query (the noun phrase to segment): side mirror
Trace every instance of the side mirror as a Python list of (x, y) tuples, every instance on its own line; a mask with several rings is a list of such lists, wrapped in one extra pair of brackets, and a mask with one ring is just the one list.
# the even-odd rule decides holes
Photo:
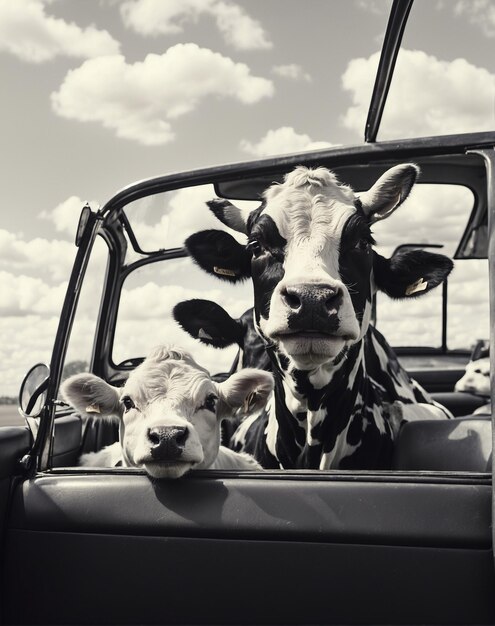
[(75, 243), (76, 247), (79, 247), (85, 230), (91, 214), (92, 212), (90, 206), (87, 204), (82, 208), (79, 220), (75, 238)]
[(19, 405), (21, 414), (25, 417), (29, 417), (33, 418), (39, 416), (46, 401), (47, 392), (50, 372), (48, 365), (40, 363), (33, 366), (26, 375), (21, 385), (19, 397)]

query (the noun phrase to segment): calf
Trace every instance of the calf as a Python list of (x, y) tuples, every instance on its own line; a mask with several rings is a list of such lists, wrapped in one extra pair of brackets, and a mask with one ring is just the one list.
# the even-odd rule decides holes
[(254, 369), (245, 369), (233, 375), (223, 383), (213, 383), (207, 371), (198, 365), (186, 351), (163, 346), (156, 349), (131, 373), (123, 388), (118, 389), (92, 374), (78, 374), (67, 379), (61, 386), (62, 396), (81, 414), (99, 414), (103, 418), (115, 416), (120, 419), (119, 442), (96, 453), (81, 456), (81, 465), (115, 465), (122, 461), (123, 466), (144, 468), (149, 475), (155, 478), (178, 478), (191, 469), (255, 469), (261, 467), (250, 455), (237, 453), (220, 445), (220, 423), (223, 418), (232, 418), (238, 414), (247, 415), (263, 408), (273, 388), (273, 379), (270, 373)]
[(247, 235), (247, 245), (242, 245), (225, 232), (212, 230), (199, 232), (189, 237), (185, 244), (191, 257), (209, 273), (233, 282), (251, 277), (254, 288), (254, 324), (265, 345), (275, 376), (275, 393), (264, 414), (245, 420), (236, 433), (233, 444), (239, 450), (250, 451), (265, 467), (370, 469), (391, 467), (393, 440), (402, 421), (429, 418), (449, 418), (449, 412), (435, 403), (405, 372), (381, 334), (370, 325), (373, 297), (378, 288), (394, 298), (419, 297), (442, 283), (452, 269), (452, 261), (444, 256), (420, 250), (406, 250), (386, 259), (373, 250), (372, 224), (389, 216), (407, 198), (419, 170), (413, 163), (392, 167), (366, 192), (358, 196), (348, 187), (339, 184), (334, 174), (327, 169), (299, 167), (285, 177), (284, 182), (265, 190), (261, 207), (247, 214), (226, 200), (213, 200), (208, 206), (223, 223)]
[(486, 404), (478, 408), (474, 411), (474, 415), (485, 414), (491, 415), (491, 402), (490, 397), (491, 393), (490, 380), (490, 356), (482, 356), (471, 361), (466, 366), (465, 374), (455, 383), (455, 392), (466, 392), (486, 398)]
[(460, 392), (467, 392), (481, 396), (490, 397), (490, 358), (486, 356), (469, 362), (466, 366), (464, 375), (456, 382), (455, 391)]

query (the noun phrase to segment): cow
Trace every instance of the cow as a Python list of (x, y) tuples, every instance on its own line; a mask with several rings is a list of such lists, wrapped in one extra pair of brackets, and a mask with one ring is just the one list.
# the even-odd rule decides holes
[(452, 270), (453, 263), (448, 257), (418, 249), (401, 250), (388, 260), (373, 249), (372, 224), (391, 215), (407, 198), (420, 171), (415, 164), (401, 164), (387, 170), (368, 191), (357, 195), (350, 187), (340, 184), (334, 173), (325, 168), (298, 167), (264, 192), (261, 204), (257, 209), (245, 212), (224, 199), (211, 200), (207, 205), (220, 221), (248, 237), (244, 246), (224, 231), (210, 230), (194, 233), (184, 242), (188, 253), (201, 268), (220, 279), (235, 282), (251, 278), (254, 286), (254, 324), (270, 359), (275, 379), (275, 391), (262, 414), (244, 420), (232, 439), (234, 449), (249, 452), (266, 468), (347, 469), (388, 469), (391, 465), (394, 439), (402, 422), (420, 419), (448, 419), (452, 414), (432, 400), (424, 390), (408, 376), (384, 338), (370, 323), (374, 295), (378, 289), (397, 299), (419, 297), (441, 284)]
[(237, 319), (233, 318), (220, 306), (212, 301), (201, 299), (193, 299), (177, 303), (172, 310), (174, 319), (185, 331), (205, 344), (217, 348), (225, 348), (232, 345), (237, 344), (239, 348), (239, 353), (235, 360), (231, 372), (241, 368), (256, 368), (271, 371), (271, 361), (265, 349), (265, 344), (256, 331), (254, 324), (254, 308), (249, 309)]
[(192, 469), (260, 469), (260, 465), (249, 454), (236, 452), (220, 445), (220, 420), (258, 412), (263, 408), (273, 389), (273, 378), (271, 374), (257, 369), (245, 369), (234, 374), (222, 383), (213, 382), (207, 370), (196, 363), (190, 354), (177, 347), (159, 346), (129, 375), (124, 387), (118, 389), (93, 374), (77, 374), (67, 379), (61, 386), (61, 393), (64, 399), (83, 415), (96, 414), (104, 418), (119, 417), (119, 441), (95, 453), (87, 453), (80, 458), (80, 466), (111, 466), (142, 467), (153, 478), (179, 478)]

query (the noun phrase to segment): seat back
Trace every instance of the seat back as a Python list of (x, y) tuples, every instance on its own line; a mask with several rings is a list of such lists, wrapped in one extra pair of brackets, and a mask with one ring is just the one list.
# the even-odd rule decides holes
[(407, 423), (402, 426), (396, 444), (394, 455), (393, 468), (397, 470), (424, 471), (450, 471), (491, 472), (492, 444), (491, 418), (487, 417), (466, 417), (453, 420), (427, 420)]
[(441, 404), (451, 411), (454, 417), (471, 415), (475, 410), (484, 405), (489, 401), (489, 398), (465, 392), (437, 392), (431, 394), (432, 399)]

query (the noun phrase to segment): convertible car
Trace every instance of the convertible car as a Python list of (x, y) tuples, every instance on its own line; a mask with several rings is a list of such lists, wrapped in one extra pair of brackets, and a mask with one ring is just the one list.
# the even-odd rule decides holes
[[(484, 401), (475, 395), (453, 391), (478, 340), (488, 340), (488, 311), (495, 315), (495, 132), (376, 142), (376, 138), (411, 2), (395, 2), (391, 11), (362, 146), (339, 147), (167, 175), (128, 185), (97, 211), (83, 207), (76, 237), (77, 252), (49, 365), (35, 364), (24, 380), (19, 401), (27, 426), (0, 428), (0, 521), (2, 582), (0, 586), (0, 624), (495, 624), (495, 575), (492, 532), (491, 413), (472, 415)], [(186, 347), (220, 380), (235, 370), (236, 349), (216, 350), (201, 345), (178, 327), (170, 312), (179, 301), (194, 297), (213, 299), (238, 317), (253, 304), (249, 285), (225, 285), (203, 273), (188, 256), (182, 242), (200, 228), (219, 228), (203, 202), (216, 196), (254, 209), (263, 190), (299, 165), (325, 167), (358, 192), (366, 189), (391, 166), (412, 161), (421, 168), (416, 210), (402, 211), (373, 231), (379, 246), (390, 255), (397, 247), (438, 248), (456, 261), (448, 282), (424, 299), (395, 303), (381, 296), (374, 302), (373, 317), (409, 373), (455, 416), (451, 420), (410, 424), (398, 436), (392, 471), (292, 470), (195, 471), (177, 480), (150, 480), (143, 470), (123, 467), (90, 468), (77, 465), (81, 453), (96, 451), (118, 439), (116, 424), (78, 413), (64, 403), (58, 389), (66, 375), (78, 370), (70, 356), (73, 345), (85, 345), (91, 357), (78, 367), (120, 387), (156, 342), (172, 340)], [(480, 337), (468, 307), (475, 296), (480, 299), (487, 326)], [(467, 290), (476, 269), (485, 274), (484, 289)], [(94, 326), (79, 325), (80, 311), (93, 311)], [(422, 323), (419, 345), (413, 321)]]

